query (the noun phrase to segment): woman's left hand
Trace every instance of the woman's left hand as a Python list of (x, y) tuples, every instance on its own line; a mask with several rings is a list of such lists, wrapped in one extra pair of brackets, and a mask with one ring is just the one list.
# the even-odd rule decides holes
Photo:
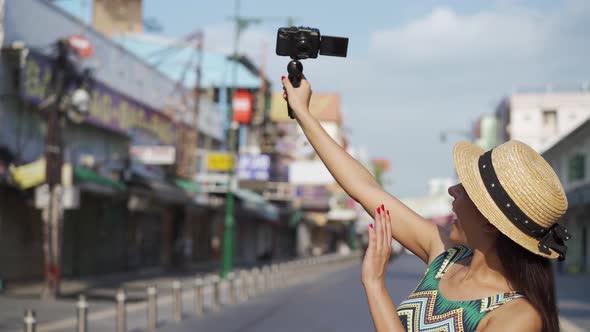
[(391, 220), (389, 210), (385, 210), (383, 204), (376, 209), (375, 218), (375, 223), (369, 227), (369, 242), (362, 265), (361, 279), (365, 288), (370, 287), (384, 287), (385, 281), (385, 275), (392, 251), (391, 246), (392, 237), (391, 224)]

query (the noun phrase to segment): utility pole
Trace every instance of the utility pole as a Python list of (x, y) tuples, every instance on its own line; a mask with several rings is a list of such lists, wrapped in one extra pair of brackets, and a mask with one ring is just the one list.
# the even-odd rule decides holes
[[(228, 169), (226, 201), (225, 204), (225, 213), (223, 233), (222, 256), (221, 277), (224, 279), (233, 267), (234, 245), (234, 227), (235, 223), (234, 208), (234, 198), (232, 185), (234, 176), (234, 165)], [(236, 90), (237, 78), (237, 66), (239, 46), (239, 40), (242, 28), (239, 14), (240, 0), (235, 0), (235, 30), (233, 50), (232, 75), (232, 79), (231, 96), (230, 101), (232, 100)], [(237, 161), (236, 150), (236, 130), (237, 124), (233, 120), (233, 108), (230, 103), (227, 119), (229, 125), (228, 130), (228, 136), (226, 146), (227, 152), (234, 156)]]
[[(64, 116), (66, 109), (71, 119), (78, 119), (87, 115), (88, 109), (87, 105), (89, 97), (87, 92), (80, 90), (89, 78), (90, 72), (86, 70), (81, 73), (74, 63), (70, 61), (70, 51), (75, 49), (81, 58), (87, 58), (92, 55), (93, 49), (89, 41), (78, 36), (73, 36), (66, 39), (59, 39), (56, 43), (56, 55), (53, 61), (50, 89), (51, 93), (48, 99), (47, 132), (45, 147), (45, 155), (46, 167), (45, 172), (49, 198), (47, 207), (43, 208), (42, 214), (43, 222), (43, 245), (45, 269), (44, 273), (46, 285), (41, 295), (46, 299), (55, 299), (60, 292), (61, 270), (61, 255), (63, 216), (62, 184), (63, 142), (62, 132), (65, 125)], [(69, 93), (69, 88), (72, 83), (78, 85), (76, 91)], [(67, 105), (63, 104), (67, 99)], [(68, 93), (70, 97), (65, 98)]]
[[(234, 176), (235, 176), (234, 167), (230, 167), (228, 171), (227, 190), (225, 205), (224, 231), (223, 236), (222, 256), (221, 277), (224, 279), (233, 267), (233, 261), (235, 241), (234, 227), (235, 223), (234, 208), (234, 197), (232, 185), (235, 181)], [(249, 25), (262, 22), (265, 18), (246, 18), (240, 16), (240, 0), (235, 0), (235, 14), (233, 18), (235, 25), (234, 43), (233, 47), (232, 82), (230, 101), (232, 101), (237, 89), (238, 80), (237, 79), (237, 68), (239, 61), (239, 41), (241, 34)], [(230, 105), (228, 112), (228, 121), (229, 125), (226, 143), (226, 149), (228, 153), (235, 156), (235, 161), (237, 161), (238, 147), (238, 136), (239, 124), (233, 120), (233, 107)], [(294, 19), (289, 18), (287, 23), (292, 24)]]
[(49, 190), (49, 203), (47, 208), (43, 209), (44, 235), (45, 278), (46, 286), (41, 297), (54, 300), (60, 291), (61, 271), (61, 232), (63, 220), (61, 174), (63, 159), (62, 120), (60, 108), (67, 88), (67, 75), (69, 47), (66, 40), (59, 40), (57, 44), (57, 55), (54, 63), (52, 79), (52, 104), (49, 108), (47, 134), (45, 147), (46, 169), (46, 180)]
[(199, 130), (199, 122), (198, 118), (200, 111), (201, 84), (202, 56), (203, 58), (203, 33), (200, 31), (198, 31), (195, 36), (197, 44), (196, 46), (197, 50), (197, 62), (195, 70), (195, 77), (194, 106), (194, 139), (193, 143), (195, 162), (197, 159), (198, 144)]

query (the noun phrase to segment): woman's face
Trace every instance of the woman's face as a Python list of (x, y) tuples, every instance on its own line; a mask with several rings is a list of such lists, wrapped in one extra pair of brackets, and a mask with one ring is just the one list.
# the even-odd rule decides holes
[(488, 222), (485, 218), (479, 211), (467, 194), (462, 184), (460, 182), (459, 184), (449, 187), (448, 192), (454, 199), (452, 203), (453, 211), (456, 215), (456, 219), (452, 224), (450, 230), (450, 239), (453, 241), (471, 246), (470, 242), (479, 241), (484, 233), (483, 228)]

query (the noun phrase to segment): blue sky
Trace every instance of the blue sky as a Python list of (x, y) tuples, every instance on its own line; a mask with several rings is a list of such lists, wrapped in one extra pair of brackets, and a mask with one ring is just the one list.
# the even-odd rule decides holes
[[(240, 14), (247, 17), (265, 17), (271, 19), (261, 24), (248, 27), (240, 41), (240, 50), (264, 66), (276, 90), (280, 89), (280, 76), (284, 73), (288, 59), (274, 55), (276, 28), (285, 25), (288, 17), (294, 18), (295, 24), (316, 27), (324, 34), (349, 37), (349, 57), (345, 59), (325, 57), (304, 62), (305, 72), (316, 92), (336, 92), (341, 94), (345, 125), (350, 131), (352, 144), (366, 147), (372, 156), (388, 158), (394, 168), (388, 175), (392, 183), (386, 188), (400, 197), (426, 194), (428, 179), (434, 177), (454, 177), (451, 153), (453, 142), (463, 139), (458, 135), (450, 135), (447, 143), (438, 141), (442, 130), (467, 130), (480, 115), (492, 113), (501, 99), (516, 88), (554, 84), (579, 84), (590, 81), (588, 58), (590, 51), (590, 0), (551, 1), (547, 0), (512, 1), (438, 1), (432, 0), (410, 1), (361, 1), (305, 0), (294, 2), (259, 0), (242, 0)], [(144, 0), (144, 17), (157, 19), (164, 28), (162, 34), (172, 37), (181, 37), (197, 30), (205, 31), (205, 48), (213, 51), (230, 52), (232, 48), (233, 27), (229, 19), (234, 13), (234, 1)], [(61, 0), (61, 4), (77, 12), (82, 8), (78, 0)]]

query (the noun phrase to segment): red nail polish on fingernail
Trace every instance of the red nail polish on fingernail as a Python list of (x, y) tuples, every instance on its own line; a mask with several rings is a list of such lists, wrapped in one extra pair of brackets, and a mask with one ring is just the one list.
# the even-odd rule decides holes
[(281, 80), (284, 80), (286, 77), (285, 76), (281, 76)]
[(384, 210), (384, 206), (382, 203), (381, 208), (381, 210), (386, 211)]
[(380, 214), (380, 210), (381, 209), (377, 208), (377, 214)]
[(373, 228), (373, 224), (370, 224), (369, 226), (372, 230)]
[(387, 215), (390, 215), (390, 213), (388, 209), (387, 211)]

